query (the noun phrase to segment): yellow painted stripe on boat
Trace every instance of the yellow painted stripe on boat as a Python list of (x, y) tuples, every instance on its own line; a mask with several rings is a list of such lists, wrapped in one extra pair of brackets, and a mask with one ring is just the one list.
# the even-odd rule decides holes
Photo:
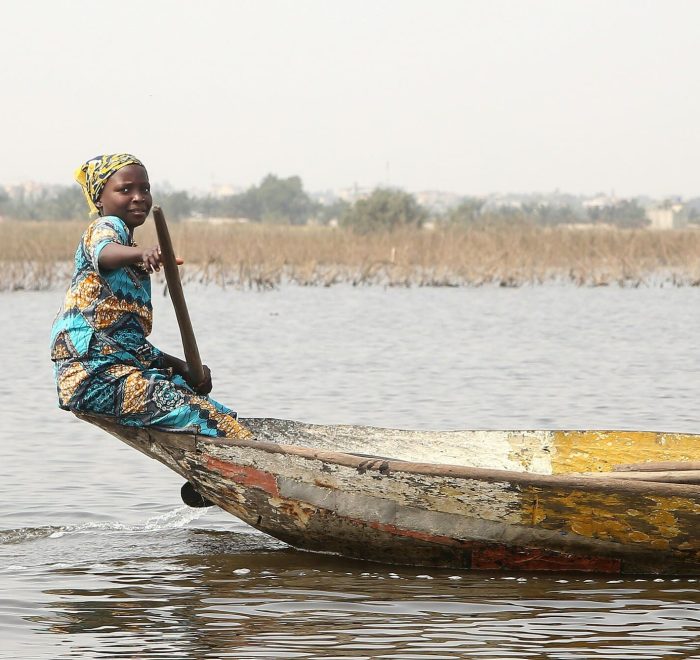
[(639, 462), (700, 460), (700, 436), (691, 435), (633, 431), (555, 431), (553, 442), (552, 469), (553, 474), (577, 472), (610, 471), (615, 465)]
[(547, 490), (540, 487), (525, 487), (522, 492), (522, 522), (527, 525), (552, 530), (567, 530), (584, 537), (591, 538), (660, 550), (679, 550), (700, 556), (700, 537), (697, 532), (697, 519), (700, 514), (700, 502), (690, 498), (655, 496), (621, 493), (610, 493), (577, 491)]

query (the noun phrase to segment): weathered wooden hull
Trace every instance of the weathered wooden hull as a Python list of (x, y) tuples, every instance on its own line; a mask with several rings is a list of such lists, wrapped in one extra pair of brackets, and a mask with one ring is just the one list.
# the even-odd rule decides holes
[[(257, 529), (299, 548), (380, 562), (486, 570), (562, 570), (633, 574), (683, 575), (700, 574), (700, 486), (696, 483), (663, 483), (601, 474), (620, 464), (671, 460), (690, 466), (700, 461), (700, 436), (634, 432), (415, 432), (345, 426), (331, 427), (268, 419), (240, 420), (255, 433), (255, 440), (235, 441), (125, 427), (103, 418), (85, 417), (130, 445), (165, 464), (191, 482), (200, 494)], [(381, 456), (408, 456), (410, 461)]]

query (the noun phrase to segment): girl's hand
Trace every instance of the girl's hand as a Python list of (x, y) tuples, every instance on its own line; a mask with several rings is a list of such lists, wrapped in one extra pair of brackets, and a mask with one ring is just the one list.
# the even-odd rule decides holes
[[(147, 272), (156, 272), (160, 271), (160, 266), (162, 262), (162, 256), (160, 247), (156, 245), (154, 247), (143, 250), (141, 256), (141, 260)], [(183, 259), (176, 257), (176, 263), (181, 266), (184, 262)]]
[(148, 248), (142, 251), (141, 257), (141, 261), (144, 267), (147, 272), (156, 272), (160, 270), (160, 265), (162, 260), (160, 246), (153, 246), (155, 247)]
[(212, 382), (211, 371), (207, 365), (203, 365), (204, 376), (204, 380), (199, 383), (194, 383), (188, 367), (185, 367), (184, 371), (181, 375), (197, 394), (202, 395), (208, 395), (212, 389)]

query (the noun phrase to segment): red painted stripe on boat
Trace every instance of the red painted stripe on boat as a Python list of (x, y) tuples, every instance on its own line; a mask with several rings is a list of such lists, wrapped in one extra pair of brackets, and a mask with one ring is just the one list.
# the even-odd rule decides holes
[(596, 557), (583, 557), (560, 552), (534, 548), (509, 547), (499, 544), (485, 544), (477, 542), (463, 541), (446, 536), (404, 529), (396, 526), (375, 521), (366, 523), (357, 519), (356, 524), (366, 524), (370, 527), (393, 535), (407, 537), (441, 545), (458, 547), (471, 552), (470, 568), (477, 570), (569, 571), (616, 574), (621, 574), (621, 563), (619, 559)]
[(551, 551), (527, 548), (511, 548), (501, 545), (491, 545), (475, 544), (472, 553), (471, 569), (492, 570), (497, 569), (539, 571), (545, 570), (554, 571), (558, 570), (584, 572), (607, 573), (619, 574), (621, 570), (621, 562), (617, 559), (594, 557), (584, 557)]
[(251, 467), (234, 464), (206, 455), (205, 457), (205, 464), (207, 468), (214, 470), (223, 476), (239, 484), (258, 488), (276, 497), (279, 497), (279, 491), (275, 477), (271, 474)]
[(372, 521), (368, 522), (357, 520), (357, 524), (365, 524), (372, 528), (389, 533), (393, 535), (408, 537), (442, 545), (447, 545), (468, 548), (472, 547), (472, 542), (466, 541), (460, 541), (451, 537), (442, 535), (437, 535), (419, 531), (400, 528), (394, 525)]

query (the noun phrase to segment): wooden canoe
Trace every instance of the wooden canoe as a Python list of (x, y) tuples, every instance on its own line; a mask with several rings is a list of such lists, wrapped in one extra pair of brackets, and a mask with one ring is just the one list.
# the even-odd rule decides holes
[(232, 440), (122, 426), (105, 417), (81, 416), (151, 457), (157, 459), (188, 480), (201, 495), (252, 526), (295, 547), (377, 562), (483, 570), (545, 570), (598, 572), (618, 574), (700, 575), (700, 435), (624, 431), (406, 431), (358, 426), (323, 426), (276, 419), (240, 419), (254, 433), (255, 440)]

